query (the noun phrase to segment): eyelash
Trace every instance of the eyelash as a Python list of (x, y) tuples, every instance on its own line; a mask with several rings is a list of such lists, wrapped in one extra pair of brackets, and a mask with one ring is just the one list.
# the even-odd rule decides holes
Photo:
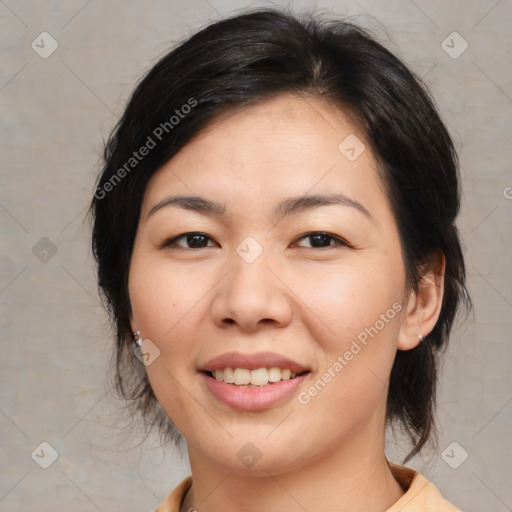
[[(322, 236), (327, 237), (333, 240), (337, 243), (337, 246), (343, 246), (353, 248), (353, 246), (346, 241), (339, 237), (323, 231), (316, 232), (311, 232), (300, 236), (297, 241), (303, 240), (302, 239), (314, 236)], [(175, 244), (179, 240), (188, 236), (194, 235), (198, 235), (206, 238), (212, 240), (209, 236), (202, 232), (187, 232), (172, 238), (163, 240), (158, 246), (162, 249), (170, 247)], [(325, 249), (329, 248), (336, 247), (336, 245), (330, 245), (323, 247), (305, 247), (311, 249)], [(197, 248), (185, 247), (178, 246), (185, 249), (195, 250), (207, 248), (212, 246), (201, 247)]]

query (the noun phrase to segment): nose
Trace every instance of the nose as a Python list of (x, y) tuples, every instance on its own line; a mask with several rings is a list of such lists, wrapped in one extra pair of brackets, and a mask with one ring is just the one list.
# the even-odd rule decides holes
[(279, 277), (275, 269), (271, 268), (266, 258), (262, 255), (255, 262), (247, 263), (235, 253), (231, 262), (232, 268), (216, 287), (217, 293), (212, 303), (211, 311), (215, 325), (220, 328), (232, 328), (236, 325), (241, 330), (248, 332), (255, 332), (260, 329), (284, 327), (290, 323), (293, 314), (290, 294), (286, 285)]

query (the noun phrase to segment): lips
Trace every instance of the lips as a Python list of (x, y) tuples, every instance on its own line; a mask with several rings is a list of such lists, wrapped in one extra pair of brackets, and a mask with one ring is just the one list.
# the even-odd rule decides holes
[[(312, 372), (309, 368), (285, 356), (270, 352), (261, 352), (250, 354), (235, 352), (230, 352), (211, 359), (198, 367), (203, 382), (210, 395), (231, 408), (248, 411), (259, 411), (276, 406), (291, 398)], [(266, 373), (268, 369), (267, 378), (257, 377), (258, 385), (252, 384), (254, 373)], [(250, 373), (251, 384), (247, 385), (247, 377)], [(222, 380), (216, 379), (222, 375)], [(280, 373), (280, 380), (276, 375)], [(224, 378), (230, 382), (223, 382)], [(236, 376), (237, 372), (243, 374)]]
[(198, 370), (202, 372), (213, 372), (216, 370), (222, 370), (226, 368), (244, 368), (250, 370), (254, 370), (265, 367), (274, 367), (282, 369), (289, 369), (296, 374), (300, 374), (311, 370), (307, 367), (289, 358), (276, 353), (268, 352), (260, 352), (253, 354), (248, 354), (237, 352), (229, 352), (216, 357), (199, 366)]
[(201, 378), (209, 395), (214, 398), (217, 402), (236, 410), (249, 411), (261, 411), (278, 406), (283, 406), (286, 401), (291, 401), (310, 374), (309, 372), (288, 380), (276, 382), (262, 386), (239, 386), (219, 381), (212, 377), (206, 372), (200, 372)]

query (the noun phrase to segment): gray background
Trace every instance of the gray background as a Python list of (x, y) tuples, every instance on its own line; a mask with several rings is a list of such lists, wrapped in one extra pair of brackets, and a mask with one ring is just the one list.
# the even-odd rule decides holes
[[(260, 2), (215, 0), (129, 2), (93, 0), (27, 2), (0, 0), (1, 69), (0, 73), (1, 149), (0, 223), (1, 227), (0, 280), (2, 363), (0, 394), (0, 511), (9, 511), (79, 511), (151, 511), (189, 472), (188, 461), (173, 447), (161, 447), (156, 437), (145, 437), (138, 426), (121, 419), (123, 404), (113, 399), (106, 373), (112, 341), (106, 317), (99, 303), (89, 248), (89, 226), (84, 217), (91, 196), (103, 143), (137, 80), (169, 47), (199, 27), (248, 7), (272, 4)], [(512, 185), (510, 132), (512, 116), (511, 43), (512, 4), (510, 0), (455, 1), (425, 0), (290, 2), (296, 12), (315, 6), (329, 13), (356, 15), (356, 21), (371, 28), (429, 84), (460, 152), (464, 191), (460, 225), (465, 243), (469, 284), (476, 310), (464, 325), (456, 329), (444, 364), (439, 399), (440, 447), (409, 463), (431, 478), (445, 496), (465, 511), (512, 511), (510, 430), (512, 409), (510, 379), (510, 319), (512, 315), (511, 242)], [(56, 51), (44, 60), (30, 45), (45, 30), (59, 43)], [(446, 37), (456, 30), (470, 46), (455, 59), (442, 48), (442, 42), (458, 54), (464, 41)], [(40, 467), (31, 456), (40, 463), (51, 462), (51, 448), (38, 446), (46, 440), (59, 456), (46, 470)], [(404, 451), (399, 443), (389, 448), (392, 461)]]

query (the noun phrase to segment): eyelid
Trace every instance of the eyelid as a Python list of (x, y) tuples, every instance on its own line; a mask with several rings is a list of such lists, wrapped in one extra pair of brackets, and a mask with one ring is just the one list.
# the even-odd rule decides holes
[[(178, 247), (185, 248), (183, 249), (198, 250), (196, 249), (191, 249), (186, 247), (180, 246), (176, 244), (177, 241), (190, 235), (199, 235), (203, 236), (209, 240), (209, 241), (213, 241), (212, 237), (203, 232), (197, 231), (191, 231), (189, 232), (185, 232), (173, 237), (168, 238), (164, 238), (158, 245), (159, 249), (164, 249), (172, 245), (176, 245)], [(205, 246), (207, 247), (202, 247), (202, 249), (207, 248), (212, 246)]]
[[(338, 242), (338, 246), (345, 246), (353, 249), (353, 245), (346, 240), (339, 236), (325, 231), (311, 231), (299, 236), (293, 244), (295, 244), (299, 241), (305, 238), (316, 235), (324, 235)], [(315, 247), (305, 247), (311, 249), (326, 249), (336, 247), (336, 245), (329, 246), (317, 248)]]
[[(318, 235), (324, 235), (336, 241), (338, 245), (331, 245), (324, 247), (305, 247), (311, 249), (326, 249), (339, 246), (345, 246), (350, 248), (354, 248), (348, 241), (337, 235), (324, 231), (311, 231), (303, 234), (296, 238), (292, 244), (296, 245), (298, 241), (302, 240), (308, 237)], [(206, 237), (209, 241), (213, 241), (213, 238), (204, 232), (196, 231), (189, 232), (185, 232), (173, 237), (163, 239), (158, 245), (159, 248), (163, 249), (172, 245), (176, 244), (177, 241), (190, 235), (200, 235)], [(193, 250), (198, 250), (198, 249), (183, 247), (178, 245), (178, 247)], [(212, 246), (207, 246), (205, 247), (200, 247), (199, 249), (204, 249)]]

